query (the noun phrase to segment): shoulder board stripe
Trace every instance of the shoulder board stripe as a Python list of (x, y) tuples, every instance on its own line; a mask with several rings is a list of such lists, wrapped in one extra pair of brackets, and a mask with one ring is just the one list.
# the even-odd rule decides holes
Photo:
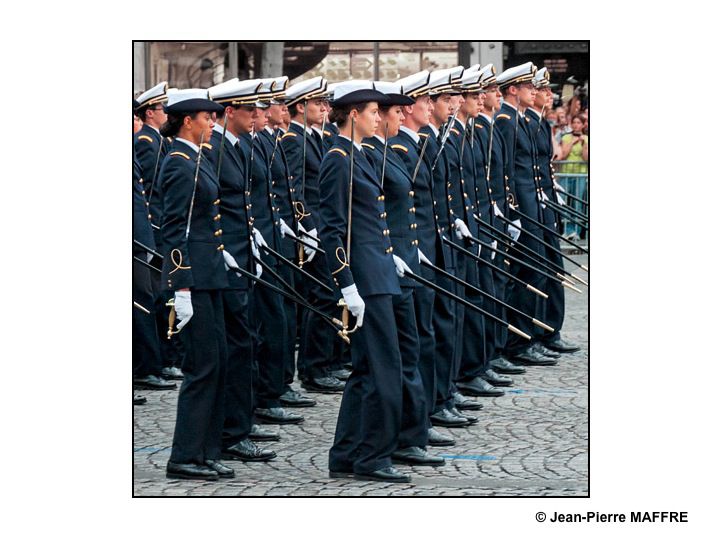
[(282, 136), (282, 140), (283, 139), (287, 137), (295, 137), (298, 135), (293, 132), (289, 131)]
[(460, 133), (457, 129), (453, 128), (451, 128), (450, 131), (455, 134), (458, 135), (460, 135)]
[(503, 113), (504, 114), (498, 114), (496, 117), (496, 119), (510, 119), (512, 118), (508, 115)]
[(323, 131), (324, 135), (328, 136), (332, 136), (333, 134), (329, 131), (325, 130)]
[(429, 134), (425, 133), (418, 132), (417, 134), (421, 137), (428, 137), (428, 135)]
[(208, 150), (212, 150), (212, 148), (213, 148), (211, 144), (204, 142), (201, 146), (208, 149)]
[(146, 135), (140, 135), (139, 137), (138, 135), (138, 140), (146, 140), (151, 143), (153, 143), (154, 142), (152, 138), (150, 136)]
[(340, 148), (333, 148), (328, 151), (328, 154), (334, 152), (339, 153), (345, 157), (347, 156), (347, 152), (346, 152)]
[(190, 160), (190, 157), (186, 154), (182, 152), (176, 151), (173, 152), (168, 155), (173, 156), (181, 156), (188, 160)]
[(408, 153), (408, 149), (404, 146), (399, 144), (394, 144), (390, 146), (393, 149), (397, 149), (402, 150), (406, 153)]
[(482, 125), (474, 124), (474, 128), (479, 129), (483, 129), (483, 126)]
[(367, 143), (361, 143), (362, 145), (363, 146), (374, 150), (375, 148), (374, 146)]
[(173, 137), (168, 136), (167, 139), (168, 142), (172, 143), (173, 141)]

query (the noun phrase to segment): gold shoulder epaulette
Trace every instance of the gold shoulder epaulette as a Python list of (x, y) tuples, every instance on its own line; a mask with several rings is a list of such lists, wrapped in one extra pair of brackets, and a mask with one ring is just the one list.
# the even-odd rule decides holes
[(479, 129), (483, 129), (483, 125), (473, 124), (474, 128)]
[(289, 131), (282, 136), (282, 140), (283, 139), (290, 136), (291, 137), (295, 137), (298, 135), (293, 132)]
[(418, 132), (417, 134), (421, 137), (428, 137), (428, 134), (426, 133)]
[(168, 135), (167, 140), (170, 143), (174, 142), (173, 141), (173, 137), (169, 136)]
[(346, 152), (340, 148), (332, 148), (327, 152), (330, 153), (334, 152), (339, 153), (345, 157), (347, 156), (347, 152)]
[(323, 131), (324, 135), (328, 136), (332, 136), (333, 135), (330, 131), (324, 130)]
[(144, 135), (140, 135), (139, 137), (138, 135), (138, 140), (146, 140), (151, 143), (153, 143), (154, 142), (152, 138), (150, 136)]
[(208, 150), (212, 150), (212, 145), (206, 142), (205, 142), (200, 146), (207, 148)]
[(390, 146), (393, 149), (397, 149), (402, 150), (406, 153), (408, 153), (408, 149), (404, 146), (399, 144), (394, 144)]
[(363, 146), (374, 150), (375, 148), (374, 146), (367, 143), (361, 143), (362, 145)]
[(451, 128), (450, 131), (455, 134), (458, 135), (460, 135), (460, 133), (457, 129), (453, 128)]
[(188, 160), (192, 159), (186, 154), (182, 152), (178, 151), (173, 151), (175, 152), (170, 153), (170, 156), (179, 156), (183, 157)]
[(512, 118), (508, 115), (503, 113), (504, 114), (499, 114), (496, 116), (496, 120), (499, 119), (510, 119)]

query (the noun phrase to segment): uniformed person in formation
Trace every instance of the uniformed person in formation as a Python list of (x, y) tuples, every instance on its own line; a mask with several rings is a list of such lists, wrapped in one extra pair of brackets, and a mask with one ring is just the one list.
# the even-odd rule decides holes
[[(167, 120), (164, 104), (167, 100), (168, 82), (161, 82), (139, 95), (136, 113), (143, 123), (141, 129), (134, 135), (134, 148), (138, 161), (143, 182), (144, 195), (148, 204), (148, 214), (153, 231), (155, 248), (161, 249), (161, 237), (159, 229), (161, 218), (161, 190), (156, 179), (163, 159), (168, 152), (170, 140), (160, 134), (160, 129)], [(165, 339), (159, 339), (162, 364), (162, 377), (157, 377), (155, 373), (136, 378), (134, 384), (139, 387), (151, 389), (161, 389), (174, 388), (175, 384), (164, 379), (182, 380), (182, 373), (180, 367), (184, 353), (178, 339), (171, 342)], [(169, 311), (166, 303), (170, 296), (163, 292), (159, 272), (152, 271), (151, 277), (154, 294), (154, 311), (157, 325), (161, 337), (163, 328), (167, 322)], [(158, 269), (160, 261), (151, 261)]]
[[(530, 132), (535, 140), (540, 187), (545, 197), (555, 201), (554, 174), (551, 163), (554, 153), (551, 128), (543, 114), (552, 107), (553, 95), (550, 85), (550, 75), (546, 67), (538, 70), (533, 80), (537, 92), (533, 105), (528, 108), (526, 115), (530, 120)], [(537, 340), (550, 350), (562, 353), (570, 353), (580, 350), (577, 345), (562, 339), (560, 332), (563, 323), (565, 310), (565, 289), (557, 282), (547, 281), (546, 290), (549, 296), (541, 314), (544, 321), (554, 329), (554, 331), (536, 332)], [(563, 268), (563, 258), (556, 252), (560, 250), (558, 225), (560, 219), (550, 207), (543, 205), (543, 223), (558, 234), (553, 234), (543, 229), (542, 234), (543, 240), (555, 249), (546, 249), (546, 256), (552, 264)]]
[(163, 288), (173, 293), (177, 327), (185, 346), (184, 378), (178, 398), (177, 417), (171, 454), (167, 466), (167, 477), (210, 480), (234, 476), (234, 471), (220, 463), (226, 357), (226, 341), (222, 297), (222, 291), (228, 284), (225, 269), (226, 259), (236, 266), (232, 257), (224, 253), (222, 241), (216, 233), (220, 230), (218, 215), (220, 202), (217, 176), (208, 161), (202, 158), (201, 145), (211, 138), (213, 124), (212, 113), (219, 113), (223, 108), (209, 100), (207, 90), (190, 89), (177, 91), (169, 96), (167, 107), (168, 119), (162, 135), (174, 137), (173, 144), (161, 167), (158, 179), (163, 194), (161, 232), (164, 257), (162, 275)]

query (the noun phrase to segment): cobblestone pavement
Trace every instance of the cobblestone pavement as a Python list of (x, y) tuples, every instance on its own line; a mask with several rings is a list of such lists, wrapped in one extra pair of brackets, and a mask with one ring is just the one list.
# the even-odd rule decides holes
[[(557, 366), (528, 368), (526, 374), (514, 377), (515, 384), (500, 398), (480, 398), (485, 408), (477, 413), (481, 421), (471, 428), (447, 430), (457, 441), (456, 447), (430, 448), (433, 453), (443, 455), (448, 462), (443, 468), (411, 467), (412, 484), (391, 484), (327, 478), (327, 453), (332, 440), (341, 395), (312, 394), (319, 404), (314, 408), (297, 410), (305, 416), (304, 424), (284, 427), (270, 426), (281, 433), (281, 442), (264, 443), (279, 454), (275, 461), (263, 464), (226, 462), (236, 469), (236, 479), (211, 482), (167, 480), (163, 471), (169, 456), (176, 410), (177, 391), (142, 392), (147, 398), (147, 405), (134, 407), (134, 494), (140, 496), (286, 496), (336, 496), (341, 495), (386, 496), (517, 496), (588, 496), (588, 294), (586, 288), (581, 296), (569, 290), (566, 295), (567, 309), (562, 336), (581, 345), (581, 352), (562, 356)], [(580, 261), (587, 264), (587, 257), (576, 257)]]

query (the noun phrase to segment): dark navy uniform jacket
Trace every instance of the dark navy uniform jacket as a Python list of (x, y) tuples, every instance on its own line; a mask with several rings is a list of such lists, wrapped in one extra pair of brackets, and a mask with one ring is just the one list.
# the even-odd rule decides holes
[[(417, 251), (419, 243), (417, 232), (418, 226), (415, 218), (417, 210), (414, 205), (414, 193), (410, 175), (401, 158), (388, 148), (386, 154), (384, 180), (381, 180), (390, 238), (394, 250), (393, 254), (403, 259), (414, 273), (420, 274), (420, 265)], [(368, 156), (375, 166), (378, 178), (382, 178), (382, 169), (383, 155), (385, 144), (378, 137), (366, 138), (362, 146), (368, 152)], [(406, 277), (400, 279), (401, 287), (415, 288), (419, 285), (415, 280)]]
[[(253, 219), (250, 204), (250, 193), (246, 186), (247, 178), (246, 162), (247, 158), (238, 145), (233, 145), (226, 136), (224, 140), (224, 147), (219, 177), (220, 191), (220, 199), (218, 224), (222, 231), (222, 241), (226, 249), (235, 259), (239, 267), (249, 271), (255, 274), (255, 266), (252, 260), (250, 241)], [(213, 171), (217, 171), (220, 152), (222, 134), (214, 130), (209, 143), (204, 146), (203, 154), (207, 157)], [(228, 278), (229, 286), (235, 289), (246, 290), (250, 287), (248, 278), (238, 276), (236, 272), (228, 271)]]
[[(529, 126), (530, 120), (525, 117), (518, 118), (517, 111), (506, 103), (504, 103), (495, 118), (495, 130), (501, 134), (505, 142), (508, 159), (508, 173), (511, 192), (521, 211), (536, 220), (540, 220), (538, 200), (534, 141), (531, 135)], [(535, 228), (530, 223), (522, 225), (528, 228)]]
[[(323, 152), (315, 137), (307, 133), (306, 149), (305, 178), (303, 183), (303, 127), (291, 122), (288, 131), (283, 135), (281, 142), (295, 183), (294, 187), (304, 203), (306, 213), (310, 213), (317, 226), (317, 217), (311, 214), (318, 212), (320, 203), (319, 178), (320, 167), (323, 157)], [(303, 225), (307, 231), (311, 229), (303, 220)]]
[[(141, 168), (141, 175), (144, 181), (146, 196), (150, 205), (150, 212), (152, 223), (159, 225), (161, 218), (161, 205), (162, 195), (159, 190), (161, 186), (154, 182), (156, 173), (159, 169), (171, 143), (168, 139), (163, 137), (153, 128), (145, 124), (133, 137), (135, 153)], [(159, 232), (156, 232), (157, 238), (159, 244)]]
[[(269, 166), (269, 154), (266, 150), (265, 145), (257, 136), (253, 138), (249, 132), (240, 136), (240, 144), (244, 150), (246, 155), (250, 155), (252, 146), (249, 192), (251, 192), (251, 207), (254, 220), (253, 226), (258, 229), (271, 249), (278, 251), (280, 243), (279, 228), (279, 213), (272, 197), (272, 181)], [(264, 257), (264, 262), (276, 266), (278, 261), (272, 257)]]
[(146, 197), (145, 187), (145, 183), (141, 175), (141, 167), (133, 150), (133, 238), (150, 248), (155, 249), (156, 246), (149, 216), (149, 204)]
[[(530, 121), (528, 125), (535, 144), (536, 154), (536, 166), (538, 181), (541, 188), (549, 199), (554, 200), (553, 193), (553, 186), (551, 164), (554, 151), (551, 136), (551, 129), (547, 121), (536, 111), (532, 110), (528, 110), (526, 116)], [(553, 211), (546, 207), (543, 212), (544, 216), (544, 223), (554, 223)]]
[[(223, 246), (219, 224), (217, 218), (220, 202), (219, 195), (220, 189), (215, 172), (207, 159), (201, 159), (196, 184), (194, 180), (198, 153), (181, 140), (175, 140), (168, 154), (163, 160), (158, 179), (163, 197), (161, 231), (164, 258), (161, 278), (163, 289), (173, 291), (187, 287), (200, 290), (224, 289), (228, 283), (222, 252)], [(186, 239), (186, 230), (193, 191), (194, 197), (189, 234)]]
[[(453, 217), (463, 220), (468, 227), (472, 230), (470, 225), (473, 221), (472, 216), (473, 210), (469, 192), (470, 187), (466, 185), (466, 181), (461, 172), (461, 152), (464, 160), (465, 158), (465, 153), (470, 151), (467, 143), (463, 146), (463, 137), (465, 133), (465, 127), (458, 122), (455, 122), (454, 126), (450, 128), (450, 134), (446, 143), (446, 149), (442, 151), (447, 153), (447, 158), (450, 175), (449, 179), (450, 185), (449, 189), (450, 201), (450, 205), (453, 211)], [(464, 171), (466, 176), (469, 171)]]
[(322, 244), (327, 253), (327, 262), (336, 286), (341, 289), (355, 283), (361, 297), (385, 294), (400, 294), (399, 282), (392, 256), (393, 249), (387, 231), (386, 213), (383, 193), (373, 165), (362, 150), (355, 148), (352, 194), (352, 215), (350, 265), (346, 264), (346, 243), (348, 227), (348, 206), (350, 182), (350, 159), (351, 141), (338, 135), (336, 143), (325, 156), (320, 171), (320, 188), (321, 192), (319, 234)]
[(322, 141), (323, 143), (323, 153), (327, 153), (328, 150), (335, 144), (336, 138), (339, 132), (337, 126), (331, 123), (327, 123), (324, 128)]
[[(420, 248), (425, 256), (433, 263), (443, 268), (448, 268), (452, 259), (451, 248), (443, 243), (440, 239), (441, 235), (447, 234), (448, 228), (447, 223), (440, 221), (437, 212), (437, 203), (435, 196), (433, 176), (430, 172), (431, 162), (427, 156), (428, 151), (427, 147), (412, 186), (416, 211), (415, 218), (418, 225), (417, 232)], [(421, 145), (426, 143), (427, 135), (420, 137), (420, 144), (416, 143), (410, 135), (401, 129), (397, 136), (389, 140), (390, 147), (402, 161), (412, 181), (421, 151)], [(441, 203), (445, 204), (446, 199), (442, 196)]]
[[(507, 158), (505, 142), (500, 133), (493, 128), (491, 121), (483, 115), (479, 115), (476, 120), (475, 127), (475, 136), (480, 143), (485, 157), (485, 168), (489, 162), (490, 174), (489, 178), (490, 182), (491, 198), (498, 206), (503, 215), (508, 216), (507, 195), (509, 192), (509, 185), (505, 185), (509, 178), (506, 171)], [(490, 138), (492, 132), (492, 146), (490, 143)]]

